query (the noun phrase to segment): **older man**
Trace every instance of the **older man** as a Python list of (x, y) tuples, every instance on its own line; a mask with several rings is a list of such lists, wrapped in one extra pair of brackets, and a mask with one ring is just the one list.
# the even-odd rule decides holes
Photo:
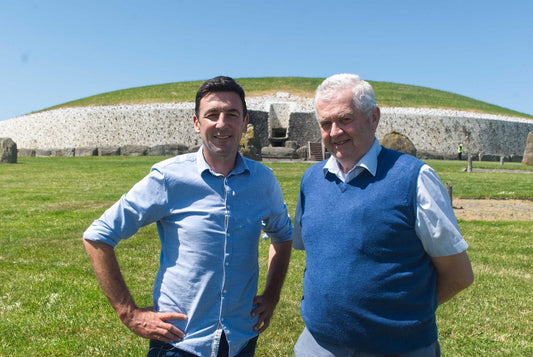
[(437, 305), (445, 302), (472, 283), (473, 273), (466, 251), (467, 245), (461, 235), (447, 194), (439, 178), (431, 168), (415, 158), (380, 146), (374, 135), (380, 119), (380, 109), (376, 104), (372, 87), (356, 75), (340, 74), (326, 79), (317, 89), (315, 98), (316, 112), (324, 144), (331, 154), (330, 158), (309, 168), (302, 179), (295, 221), (294, 248), (306, 250), (306, 267), (303, 282), (302, 316), (306, 326), (294, 348), (296, 356), (365, 356), (436, 356), (440, 354), (435, 317)]

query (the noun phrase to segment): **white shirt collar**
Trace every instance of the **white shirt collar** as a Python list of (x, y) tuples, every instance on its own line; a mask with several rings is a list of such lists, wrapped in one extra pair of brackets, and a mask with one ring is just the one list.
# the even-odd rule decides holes
[(376, 137), (371, 147), (367, 152), (361, 159), (349, 172), (345, 174), (340, 168), (338, 163), (335, 157), (331, 156), (326, 163), (323, 169), (325, 175), (328, 171), (337, 176), (341, 181), (346, 182), (350, 181), (361, 173), (365, 169), (374, 176), (376, 175), (378, 159), (378, 156), (381, 151), (381, 146)]

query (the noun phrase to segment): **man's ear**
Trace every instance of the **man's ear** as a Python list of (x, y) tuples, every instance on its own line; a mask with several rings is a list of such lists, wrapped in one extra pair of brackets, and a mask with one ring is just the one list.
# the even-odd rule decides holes
[(374, 131), (376, 130), (379, 123), (380, 117), (380, 109), (377, 105), (373, 110), (372, 108), (371, 114), (372, 126)]
[(247, 114), (244, 119), (242, 129), (242, 133), (246, 133), (247, 131), (248, 126), (249, 122), (249, 115)]
[(200, 123), (196, 115), (193, 115), (193, 120), (195, 132), (198, 134), (200, 134)]

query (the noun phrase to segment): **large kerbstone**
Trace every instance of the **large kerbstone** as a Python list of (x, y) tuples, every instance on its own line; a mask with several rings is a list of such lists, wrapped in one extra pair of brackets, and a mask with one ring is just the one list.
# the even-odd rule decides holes
[(186, 145), (180, 144), (163, 144), (161, 145), (157, 145), (153, 147), (150, 147), (147, 153), (148, 156), (174, 156), (182, 154), (187, 152), (188, 148)]
[(283, 147), (263, 147), (261, 151), (262, 158), (265, 159), (297, 159), (298, 157), (295, 149), (291, 148)]
[(0, 138), (0, 150), (1, 154), (0, 163), (17, 163), (17, 144), (10, 138)]
[(416, 157), (416, 149), (414, 145), (410, 139), (406, 136), (400, 133), (394, 131), (385, 135), (380, 142), (382, 146), (408, 154)]
[(98, 147), (98, 156), (113, 156), (120, 155), (120, 151), (121, 151), (120, 147), (116, 146), (105, 146), (103, 147)]
[(522, 161), (523, 166), (524, 165), (533, 165), (533, 131), (528, 133), (526, 144)]
[(126, 145), (121, 147), (121, 151), (120, 151), (122, 156), (143, 156), (147, 155), (149, 148), (148, 146), (136, 145)]
[(94, 147), (77, 147), (79, 148), (75, 148), (75, 156), (78, 157), (97, 156), (98, 154), (98, 148)]

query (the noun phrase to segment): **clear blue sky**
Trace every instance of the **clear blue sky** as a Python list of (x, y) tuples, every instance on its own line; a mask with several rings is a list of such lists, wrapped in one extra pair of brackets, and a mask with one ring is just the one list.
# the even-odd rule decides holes
[(322, 77), (341, 72), (357, 73), (365, 79), (416, 85), (453, 92), (533, 115), (533, 1), (454, 0), (440, 1), (416, 0), (319, 1), (189, 0), (104, 0), (82, 1), (0, 0), (0, 120), (16, 117), (57, 104), (105, 92), (139, 86), (209, 78), (221, 74), (236, 77), (289, 76)]

